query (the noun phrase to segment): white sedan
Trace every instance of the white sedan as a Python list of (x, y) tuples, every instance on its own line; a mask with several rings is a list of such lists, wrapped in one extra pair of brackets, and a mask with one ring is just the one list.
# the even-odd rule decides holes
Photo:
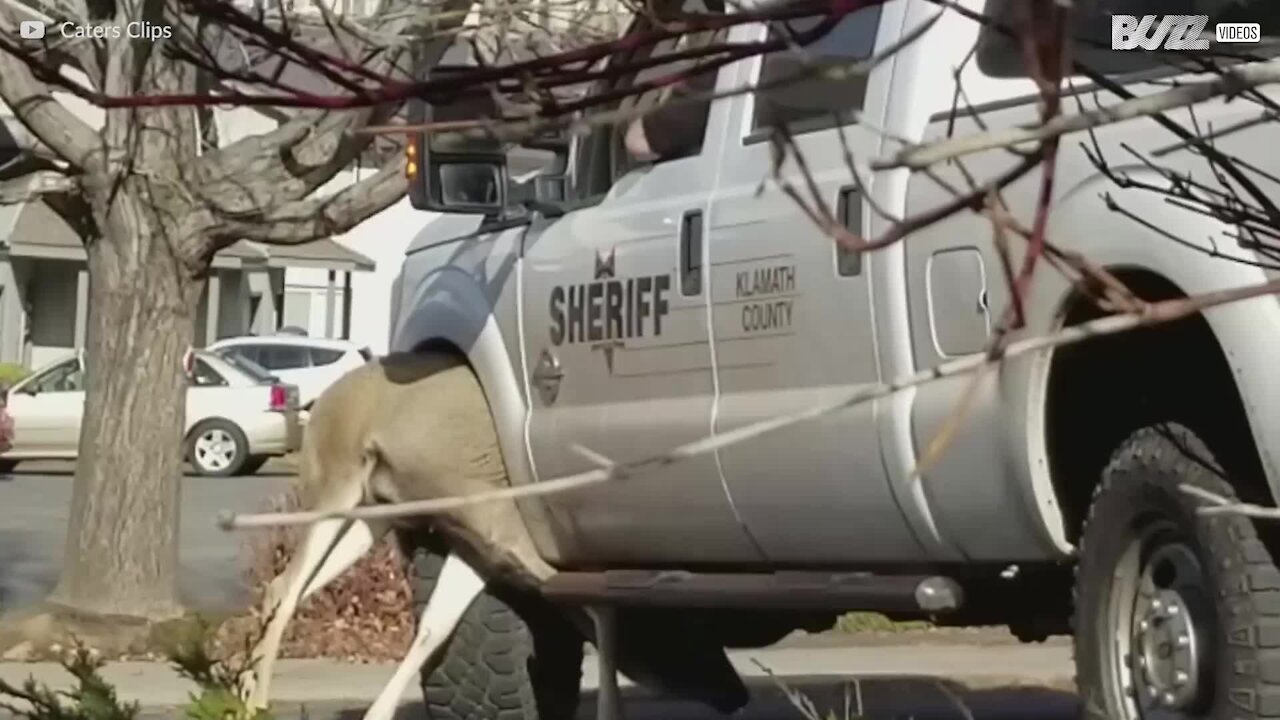
[[(186, 414), (185, 452), (194, 469), (202, 475), (223, 476), (256, 472), (269, 457), (283, 455), (299, 448), (298, 388), (283, 384), (260, 367), (237, 358), (223, 358), (208, 352), (196, 351), (191, 358)], [(0, 455), (0, 469), (11, 469), (19, 460), (76, 458), (85, 396), (83, 356), (80, 352), (45, 367), (14, 385), (8, 392), (7, 409), (14, 422), (13, 448)]]

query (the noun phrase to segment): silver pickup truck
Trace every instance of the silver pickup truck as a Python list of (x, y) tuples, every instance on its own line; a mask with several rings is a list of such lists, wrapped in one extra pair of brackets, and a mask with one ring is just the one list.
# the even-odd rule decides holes
[[(964, 422), (936, 461), (917, 473), (917, 461), (953, 415), (970, 377), (944, 379), (590, 491), (523, 502), (540, 551), (561, 573), (543, 591), (552, 602), (609, 603), (634, 611), (634, 626), (693, 666), (727, 647), (768, 644), (794, 629), (825, 629), (844, 610), (872, 610), (956, 625), (1007, 625), (1024, 641), (1074, 633), (1079, 686), (1090, 718), (1280, 718), (1280, 581), (1273, 528), (1236, 516), (1196, 516), (1199, 500), (1178, 489), (1185, 482), (1230, 497), (1274, 505), (1280, 479), (1280, 301), (1267, 297), (1217, 308), (1195, 318), (1008, 361), (980, 381)], [(658, 161), (636, 162), (622, 128), (604, 125), (573, 139), (563, 164), (525, 188), (514, 183), (501, 155), (479, 147), (437, 152), (417, 138), (412, 195), (419, 208), (476, 215), (479, 228), (450, 238), (428, 228), (407, 252), (394, 325), (394, 351), (445, 350), (464, 355), (485, 389), (513, 485), (530, 484), (592, 468), (574, 443), (616, 460), (639, 458), (982, 351), (1010, 299), (988, 218), (962, 212), (870, 254), (842, 251), (772, 180), (771, 127), (788, 126), (820, 192), (847, 226), (867, 238), (953, 199), (942, 182), (898, 169), (854, 181), (845, 158), (885, 158), (898, 144), (1037, 122), (1037, 94), (1014, 45), (944, 3), (895, 0), (853, 12), (813, 46), (737, 61), (718, 70), (716, 90), (766, 85), (810, 61), (841, 68), (884, 51), (942, 11), (924, 35), (862, 75), (834, 73), (704, 103), (691, 150)], [(1134, 153), (1217, 183), (1190, 142), (1146, 117), (1062, 141), (1048, 238), (1108, 269), (1149, 301), (1265, 282), (1271, 271), (1222, 224), (1143, 189), (1115, 185), (1085, 154), (1092, 146), (1133, 177), (1160, 180)], [(423, 670), (431, 717), (552, 718), (566, 708), (549, 695), (576, 689), (578, 654), (543, 651), (514, 602), (487, 595), (440, 664)], [(1172, 73), (1158, 54), (1090, 49), (1081, 56), (1115, 81), (1072, 80), (1066, 113), (1165, 89)], [(1081, 288), (1045, 268), (1028, 293), (1024, 338), (1101, 316)], [(1216, 146), (1280, 175), (1274, 128), (1258, 125), (1215, 138)], [(1212, 101), (1195, 108), (1199, 127), (1241, 127), (1260, 113), (1257, 103)], [(653, 48), (656, 55), (703, 43), (762, 41), (781, 29), (755, 22)], [(1014, 217), (1030, 219), (1040, 184), (1034, 172), (1003, 193)], [(1020, 159), (1005, 149), (967, 157), (968, 173), (993, 178)], [(1280, 26), (1275, 3), (1235, 4), (1270, 37)], [(1084, 8), (1084, 26), (1109, 40), (1109, 14)], [(960, 9), (999, 12), (1001, 0), (961, 0)], [(957, 166), (934, 169), (951, 187), (966, 187)], [(538, 660), (485, 663), (487, 651)], [(666, 65), (609, 81), (635, 84)], [(691, 0), (683, 10), (714, 12), (717, 4)], [(1191, 113), (1179, 109), (1168, 119), (1193, 129)], [(793, 162), (783, 173), (803, 182)]]

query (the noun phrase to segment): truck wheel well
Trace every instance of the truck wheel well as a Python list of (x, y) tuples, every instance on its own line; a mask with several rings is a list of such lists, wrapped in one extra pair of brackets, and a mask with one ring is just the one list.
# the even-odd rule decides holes
[(434, 353), (455, 355), (467, 362), (467, 355), (457, 345), (447, 340), (440, 338), (433, 338), (421, 342), (414, 346), (412, 352), (416, 354), (419, 353)]
[[(1189, 427), (1205, 442), (1232, 479), (1243, 501), (1270, 503), (1271, 495), (1232, 371), (1208, 323), (1201, 314), (1189, 318), (1116, 335), (1092, 339), (1056, 350), (1050, 365), (1045, 412), (1046, 446), (1053, 485), (1064, 515), (1070, 541), (1077, 542), (1093, 494), (1111, 454), (1128, 435), (1142, 427), (1164, 421), (1177, 421)], [(1144, 300), (1157, 301), (1187, 296), (1176, 285), (1158, 274), (1137, 270), (1115, 270), (1114, 274)], [(1073, 325), (1105, 315), (1093, 302), (1080, 294), (1067, 302), (1064, 325)]]

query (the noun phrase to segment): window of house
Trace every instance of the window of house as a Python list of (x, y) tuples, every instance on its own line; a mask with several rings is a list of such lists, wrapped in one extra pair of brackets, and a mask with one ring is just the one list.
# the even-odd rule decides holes
[[(808, 132), (850, 122), (853, 114), (864, 107), (868, 74), (851, 72), (856, 64), (872, 56), (881, 16), (881, 5), (875, 5), (851, 13), (843, 18), (825, 35), (805, 45), (770, 53), (764, 56), (755, 98), (753, 131), (782, 126), (794, 133)], [(796, 39), (818, 27), (824, 18), (820, 16), (771, 23), (768, 40)]]
[[(1109, 0), (1077, 4), (1072, 15), (1073, 60), (1099, 73), (1116, 75), (1163, 70), (1174, 70), (1196, 56), (1211, 55), (1214, 51), (1265, 57), (1280, 54), (1280, 4), (1272, 0), (1241, 0), (1225, 3), (1215, 0)], [(1210, 51), (1184, 51), (1111, 50), (1112, 34), (1112, 15), (1157, 16), (1183, 14), (1210, 16), (1203, 32), (1212, 42)], [(984, 28), (981, 32), (976, 57), (979, 69), (988, 76), (1002, 78), (1025, 77), (1027, 71), (1019, 43), (997, 29)], [(1252, 22), (1260, 24), (1263, 38), (1260, 44), (1222, 46), (1216, 43), (1214, 27), (1219, 22)], [(1020, 7), (1020, 0), (986, 0), (984, 14), (1015, 29), (1019, 22), (1015, 10)]]
[(312, 305), (313, 293), (308, 290), (287, 290), (284, 294), (282, 311), (282, 326), (289, 326), (302, 329), (304, 334), (310, 330), (310, 321), (312, 313)]
[(317, 348), (313, 347), (309, 348), (310, 358), (312, 366), (323, 366), (331, 364), (335, 362), (343, 356), (344, 352), (340, 350)]
[(84, 380), (83, 369), (77, 359), (60, 364), (32, 383), (31, 388), (35, 393), (62, 392), (80, 392), (84, 390)]
[(265, 345), (260, 347), (259, 357), (257, 363), (268, 370), (284, 370), (300, 368), (309, 366), (309, 360), (306, 348), (290, 345)]

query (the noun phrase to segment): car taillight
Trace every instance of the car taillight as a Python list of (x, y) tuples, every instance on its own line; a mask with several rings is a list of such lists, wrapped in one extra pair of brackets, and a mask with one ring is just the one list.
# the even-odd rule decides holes
[(287, 394), (286, 389), (283, 385), (277, 384), (273, 384), (270, 388), (270, 409), (274, 411), (284, 411), (287, 407)]

